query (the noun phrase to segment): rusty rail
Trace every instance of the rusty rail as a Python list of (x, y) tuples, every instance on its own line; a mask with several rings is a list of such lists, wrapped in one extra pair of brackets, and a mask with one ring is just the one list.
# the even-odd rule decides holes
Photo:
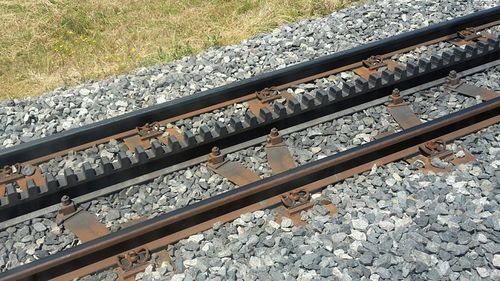
[[(257, 203), (266, 206), (266, 201), (281, 194), (318, 183), (320, 187), (329, 184), (321, 180), (336, 177), (346, 171), (389, 157), (395, 160), (417, 152), (420, 145), (435, 139), (453, 139), (499, 122), (500, 97), (491, 100), (400, 132), (357, 147), (258, 181), (168, 213), (94, 240), (0, 274), (0, 280), (45, 280), (53, 278), (68, 279), (72, 272), (91, 272), (113, 264), (114, 257), (125, 254), (135, 249), (141, 249), (146, 245), (189, 228), (217, 218)], [(165, 244), (159, 243), (165, 248)]]

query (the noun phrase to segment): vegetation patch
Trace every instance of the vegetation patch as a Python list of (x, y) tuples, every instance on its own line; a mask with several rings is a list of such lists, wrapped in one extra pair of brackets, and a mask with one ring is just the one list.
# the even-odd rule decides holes
[(200, 52), (204, 49), (237, 43), (256, 34), (269, 31), (282, 24), (303, 18), (323, 16), (356, 0), (231, 0), (151, 0), (147, 1), (129, 0), (86, 0), (82, 1), (56, 0), (33, 1), (29, 0), (0, 0), (0, 99), (17, 98), (40, 94), (58, 87), (74, 85), (90, 79), (99, 79), (143, 66), (167, 62)]

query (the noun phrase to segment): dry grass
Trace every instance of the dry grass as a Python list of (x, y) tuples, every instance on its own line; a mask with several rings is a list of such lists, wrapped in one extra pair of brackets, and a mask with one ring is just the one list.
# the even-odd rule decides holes
[(139, 67), (172, 60), (201, 51), (205, 48), (236, 43), (255, 34), (271, 30), (281, 24), (302, 18), (325, 15), (355, 0), (191, 0), (84, 0), (80, 1), (66, 0), (0, 0), (0, 99), (15, 98), (39, 94), (57, 87), (73, 85), (89, 79), (97, 79)]

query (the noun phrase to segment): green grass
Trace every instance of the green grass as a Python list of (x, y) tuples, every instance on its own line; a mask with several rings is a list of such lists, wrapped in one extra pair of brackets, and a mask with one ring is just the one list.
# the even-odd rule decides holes
[(246, 0), (242, 1), (228, 0), (151, 0), (147, 1), (131, 0), (72, 1), (66, 0), (0, 0), (0, 99), (16, 98), (40, 94), (58, 87), (74, 85), (90, 79), (99, 79), (143, 66), (166, 62), (197, 53), (207, 48), (233, 44), (262, 32), (269, 31), (282, 24), (303, 18), (321, 16), (328, 14), (356, 0)]

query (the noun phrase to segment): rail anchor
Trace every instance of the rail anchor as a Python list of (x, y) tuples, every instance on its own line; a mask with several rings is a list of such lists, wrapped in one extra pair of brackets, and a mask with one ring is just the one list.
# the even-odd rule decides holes
[(439, 157), (443, 159), (452, 155), (452, 151), (446, 150), (446, 146), (445, 142), (441, 139), (435, 139), (437, 140), (430, 141), (420, 146), (419, 145), (419, 149), (424, 156), (429, 157)]
[(432, 141), (427, 142), (419, 146), (420, 155), (408, 159), (408, 162), (414, 164), (421, 163), (419, 169), (425, 172), (447, 172), (450, 170), (449, 167), (435, 167), (432, 163), (433, 158), (438, 158), (451, 164), (456, 165), (468, 163), (477, 160), (469, 151), (464, 148), (461, 148), (461, 157), (457, 157), (452, 151), (446, 149), (446, 144), (444, 140), (441, 139), (437, 139)]
[(281, 200), (281, 201), (286, 208), (289, 213), (290, 214), (294, 214), (305, 209), (312, 207), (311, 196), (309, 192), (305, 190), (300, 190), (298, 191), (294, 191), (287, 194), (282, 195)]
[(136, 250), (133, 250), (123, 254), (117, 255), (118, 275), (120, 280), (127, 281), (135, 280), (136, 274), (145, 270), (149, 263), (151, 257), (150, 250), (144, 247)]
[(382, 57), (378, 55), (374, 55), (376, 56), (372, 56), (367, 59), (362, 61), (363, 65), (369, 69), (372, 70), (374, 70), (380, 67), (386, 66), (387, 65), (384, 61)]
[(257, 98), (263, 103), (272, 101), (273, 100), (277, 99), (282, 98), (281, 92), (277, 89), (273, 87), (269, 88), (266, 88), (256, 93)]

